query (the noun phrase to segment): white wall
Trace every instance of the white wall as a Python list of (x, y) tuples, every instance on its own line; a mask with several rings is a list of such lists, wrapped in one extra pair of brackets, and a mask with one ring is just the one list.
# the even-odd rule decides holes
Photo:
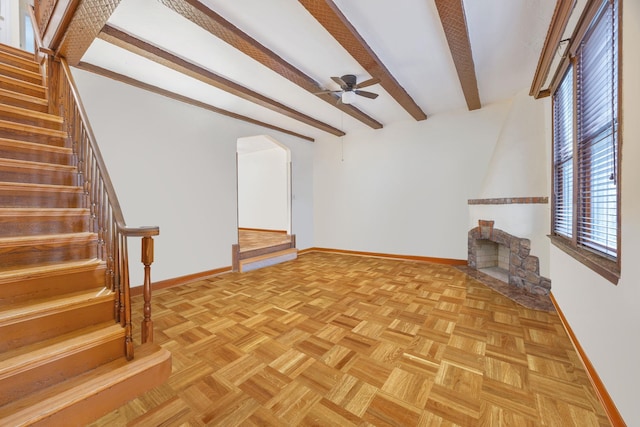
[(511, 102), (509, 112), (504, 122), (486, 174), (483, 178), (482, 187), (477, 198), (523, 197), (540, 196), (547, 195), (549, 190), (546, 169), (540, 166), (546, 161), (545, 118), (544, 103), (528, 95), (528, 89), (518, 93)]
[(462, 111), (432, 116), (422, 122), (404, 122), (385, 126), (382, 130), (353, 132), (342, 138), (326, 138), (315, 143), (314, 181), (315, 187), (315, 246), (361, 251), (458, 259), (467, 259), (468, 198), (476, 198), (509, 107), (509, 102), (486, 106), (473, 112)]
[[(290, 149), (294, 167), (293, 192), (296, 196), (292, 207), (294, 219), (292, 232), (297, 234), (298, 248), (310, 247), (313, 241), (313, 207), (312, 144), (291, 136), (274, 132), (175, 101), (79, 70), (74, 70), (74, 75), (122, 207), (128, 226), (159, 225), (161, 234), (155, 240), (155, 261), (152, 267), (152, 281), (169, 279), (231, 265), (231, 245), (237, 242), (236, 151), (237, 138), (272, 132), (273, 137)], [(133, 271), (131, 286), (142, 284), (139, 241), (130, 238), (130, 265)]]
[[(549, 150), (549, 142), (545, 136), (545, 117), (547, 100), (537, 101), (528, 95), (528, 88), (514, 96), (495, 147), (479, 193), (472, 198), (544, 197), (549, 195), (549, 175), (545, 165)], [(531, 255), (538, 257), (540, 262), (540, 274), (545, 277), (549, 277), (549, 242), (546, 236), (549, 232), (550, 204), (505, 204), (501, 205), (469, 205), (469, 228), (477, 227), (479, 219), (494, 220), (496, 228), (518, 237), (530, 239), (531, 243)]]
[(640, 299), (640, 214), (640, 169), (637, 164), (640, 157), (640, 80), (640, 51), (637, 47), (640, 42), (640, 3), (635, 0), (624, 0), (623, 5), (623, 48), (622, 151), (621, 210), (622, 224), (622, 275), (617, 287), (552, 246), (551, 251), (551, 266), (552, 292), (586, 353), (605, 385), (628, 426), (640, 425), (640, 406), (637, 401), (640, 391), (640, 312), (638, 306)]
[(285, 149), (275, 146), (274, 148), (242, 154), (238, 153), (238, 225), (242, 228), (252, 228), (274, 230), (284, 230), (289, 231), (288, 195), (288, 168), (287, 153)]

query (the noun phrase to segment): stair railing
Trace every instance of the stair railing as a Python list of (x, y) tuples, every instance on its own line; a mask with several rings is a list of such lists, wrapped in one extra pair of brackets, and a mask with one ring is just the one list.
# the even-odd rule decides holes
[[(141, 261), (144, 265), (143, 302), (143, 319), (141, 325), (141, 343), (153, 342), (153, 323), (151, 317), (151, 290), (150, 267), (153, 262), (153, 236), (159, 235), (159, 226), (128, 227), (126, 223), (115, 191), (80, 97), (68, 63), (43, 44), (40, 32), (46, 26), (56, 0), (48, 0), (42, 4), (38, 1), (35, 8), (29, 7), (30, 18), (33, 24), (36, 49), (35, 58), (40, 64), (45, 84), (48, 89), (49, 112), (62, 116), (77, 169), (77, 184), (84, 189), (84, 204), (90, 209), (91, 229), (98, 234), (97, 256), (106, 263), (106, 284), (115, 294), (114, 314), (116, 319), (125, 329), (125, 355), (130, 361), (134, 356), (132, 329), (130, 285), (127, 241), (128, 237), (142, 237), (142, 252)], [(36, 15), (42, 18), (39, 23)]]
[(77, 170), (77, 184), (83, 187), (86, 206), (90, 209), (91, 229), (98, 234), (98, 257), (107, 263), (107, 284), (115, 293), (115, 316), (125, 329), (125, 350), (128, 360), (134, 357), (132, 330), (130, 286), (127, 241), (128, 237), (142, 237), (142, 261), (144, 265), (143, 304), (143, 318), (141, 328), (141, 343), (153, 342), (153, 323), (151, 319), (151, 290), (150, 267), (153, 262), (153, 236), (159, 235), (159, 226), (131, 227), (127, 226), (116, 194), (81, 100), (70, 69), (64, 57), (54, 60), (48, 59), (50, 94), (50, 103), (64, 119), (64, 124), (71, 146)]

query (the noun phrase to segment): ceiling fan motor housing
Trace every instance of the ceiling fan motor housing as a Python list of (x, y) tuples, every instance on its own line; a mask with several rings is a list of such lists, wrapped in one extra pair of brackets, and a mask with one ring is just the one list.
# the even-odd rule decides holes
[(346, 90), (354, 90), (357, 83), (356, 76), (351, 74), (346, 74), (348, 75), (343, 75), (341, 78), (346, 85), (345, 91)]

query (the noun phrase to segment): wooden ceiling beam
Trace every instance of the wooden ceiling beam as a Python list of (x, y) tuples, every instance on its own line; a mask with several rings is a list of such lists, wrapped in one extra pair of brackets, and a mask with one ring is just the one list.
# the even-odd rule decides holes
[(464, 8), (462, 0), (435, 0), (436, 5), (458, 76), (469, 111), (470, 110), (480, 109), (481, 105), (475, 69)]
[[(298, 69), (245, 33), (198, 0), (157, 0), (162, 4), (176, 12), (208, 32), (224, 41), (238, 50), (311, 93), (315, 93), (325, 90), (315, 80)], [(331, 94), (322, 94), (318, 97), (375, 130), (382, 128), (382, 124), (364, 113), (352, 105), (337, 103), (338, 97)]]
[(82, 0), (77, 6), (60, 44), (58, 55), (65, 57), (69, 65), (74, 66), (79, 63), (82, 57), (108, 20), (119, 4), (121, 0)]
[(89, 63), (81, 62), (75, 68), (86, 71), (135, 87), (181, 102), (211, 111), (218, 114), (273, 130), (299, 138), (307, 141), (314, 142), (314, 138), (263, 122), (226, 110), (211, 105), (177, 93), (169, 91), (153, 85), (148, 84), (116, 72)]
[(396, 80), (393, 76), (335, 4), (330, 0), (298, 0), (311, 14), (349, 53), (371, 76), (380, 80), (380, 84), (415, 120), (425, 120), (427, 116), (400, 84)]
[(344, 132), (330, 125), (313, 118), (230, 80), (162, 49), (154, 45), (141, 40), (130, 34), (109, 25), (105, 25), (99, 35), (100, 38), (110, 43), (162, 65), (224, 91), (308, 125), (336, 136), (344, 136)]

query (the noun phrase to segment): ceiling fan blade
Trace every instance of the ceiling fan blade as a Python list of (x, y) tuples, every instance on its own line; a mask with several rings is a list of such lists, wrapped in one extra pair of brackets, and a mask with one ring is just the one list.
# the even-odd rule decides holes
[(374, 99), (378, 97), (378, 94), (366, 91), (356, 90), (354, 91), (357, 95), (362, 96), (370, 99)]
[(376, 84), (380, 82), (380, 79), (376, 78), (372, 78), (356, 85), (356, 87), (357, 89), (367, 87)]
[(339, 77), (331, 77), (332, 80), (338, 84), (341, 88), (345, 89), (347, 86), (347, 84)]
[(343, 91), (339, 90), (323, 90), (325, 91), (314, 92), (315, 95), (327, 94), (336, 93), (340, 93)]

